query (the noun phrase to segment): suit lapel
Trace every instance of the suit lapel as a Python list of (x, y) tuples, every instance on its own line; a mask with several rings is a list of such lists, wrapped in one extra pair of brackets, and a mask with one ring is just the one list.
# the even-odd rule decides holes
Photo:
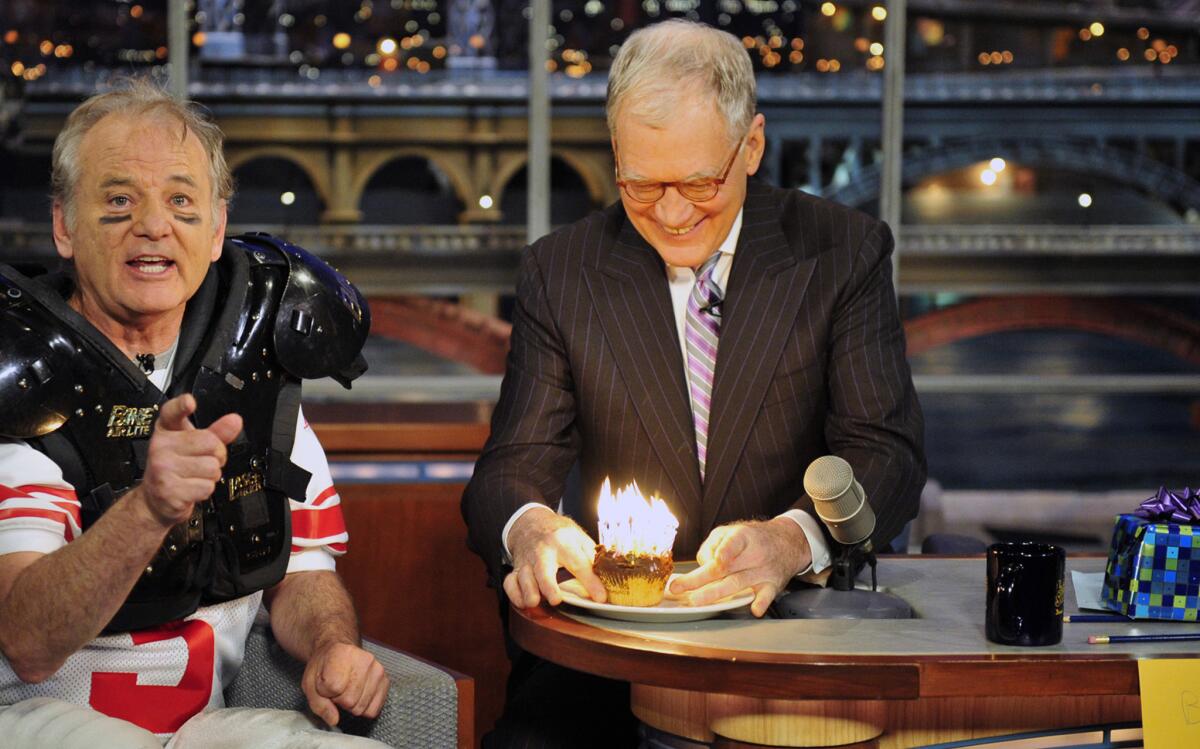
[(781, 225), (777, 204), (764, 189), (751, 183), (743, 213), (743, 224), (728, 285), (715, 372), (707, 468), (703, 491), (701, 528), (710, 528), (718, 515), (788, 336), (793, 328), (804, 293), (815, 266), (815, 259), (798, 260), (799, 251), (791, 247)]
[(673, 485), (678, 506), (690, 515), (692, 528), (699, 516), (700, 486), (691, 411), (686, 389), (680, 344), (664, 266), (656, 251), (641, 237), (626, 219), (606, 253), (602, 253), (596, 267), (586, 268), (587, 283), (596, 310), (622, 376), (629, 389), (638, 416), (658, 457)]

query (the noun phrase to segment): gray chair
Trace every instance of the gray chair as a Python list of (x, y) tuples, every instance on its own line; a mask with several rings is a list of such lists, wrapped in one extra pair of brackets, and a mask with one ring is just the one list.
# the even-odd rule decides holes
[[(448, 672), (369, 640), (363, 644), (383, 665), (391, 680), (388, 699), (377, 720), (366, 720), (343, 713), (339, 725), (347, 733), (371, 738), (395, 747), (418, 747), (422, 749), (452, 748), (458, 746), (458, 689), (455, 678)], [(275, 641), (267, 621), (261, 614), (248, 638), (243, 665), (236, 679), (225, 691), (226, 704), (231, 706), (273, 708), (307, 711), (307, 702), (300, 688), (304, 665), (287, 654)]]

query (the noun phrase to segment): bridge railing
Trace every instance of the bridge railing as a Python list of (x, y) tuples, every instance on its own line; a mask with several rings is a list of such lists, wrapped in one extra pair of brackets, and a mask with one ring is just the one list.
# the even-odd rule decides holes
[[(1168, 295), (1200, 293), (1200, 224), (1149, 226), (959, 225), (955, 226), (904, 226), (899, 254), (901, 293), (916, 294), (949, 291), (971, 294), (1058, 293)], [(370, 294), (403, 293), (450, 294), (475, 293), (509, 293), (514, 289), (519, 254), (525, 243), (524, 226), (260, 225), (230, 227), (231, 234), (255, 230), (279, 235), (329, 260)], [(49, 226), (0, 221), (0, 262), (55, 257)]]

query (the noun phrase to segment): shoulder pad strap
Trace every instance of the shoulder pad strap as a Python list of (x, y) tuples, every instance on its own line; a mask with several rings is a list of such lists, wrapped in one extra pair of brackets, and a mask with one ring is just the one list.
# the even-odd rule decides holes
[(274, 334), (275, 351), (281, 366), (294, 376), (306, 379), (332, 377), (346, 387), (367, 369), (360, 352), (370, 329), (370, 315), (366, 300), (356, 287), (324, 261), (299, 247), (266, 234), (255, 233), (232, 238), (231, 242), (252, 253), (284, 258), (288, 266), (288, 277), (275, 321)]

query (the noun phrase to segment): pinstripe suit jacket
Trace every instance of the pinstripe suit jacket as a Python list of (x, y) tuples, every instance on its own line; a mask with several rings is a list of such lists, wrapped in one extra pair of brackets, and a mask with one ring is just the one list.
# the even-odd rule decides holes
[(926, 474), (923, 450), (923, 420), (905, 357), (905, 343), (891, 283), (891, 233), (884, 223), (832, 202), (750, 181), (725, 301), (713, 392), (706, 479), (701, 483), (683, 361), (663, 261), (628, 221), (619, 203), (539, 240), (523, 253), (507, 368), (490, 435), (462, 501), (471, 547), (485, 559), (493, 577), (502, 575), (501, 529), (514, 511), (531, 500), (557, 506), (571, 465), (580, 465), (581, 498), (564, 509), (596, 538), (596, 497), (606, 475), (618, 486), (635, 479), (646, 493), (656, 492), (666, 500), (680, 522), (674, 558), (690, 560), (713, 527), (732, 521), (773, 516), (793, 507), (814, 511), (801, 483), (806, 466), (819, 455), (838, 454), (851, 464), (877, 515), (876, 545), (888, 542), (915, 513)]

